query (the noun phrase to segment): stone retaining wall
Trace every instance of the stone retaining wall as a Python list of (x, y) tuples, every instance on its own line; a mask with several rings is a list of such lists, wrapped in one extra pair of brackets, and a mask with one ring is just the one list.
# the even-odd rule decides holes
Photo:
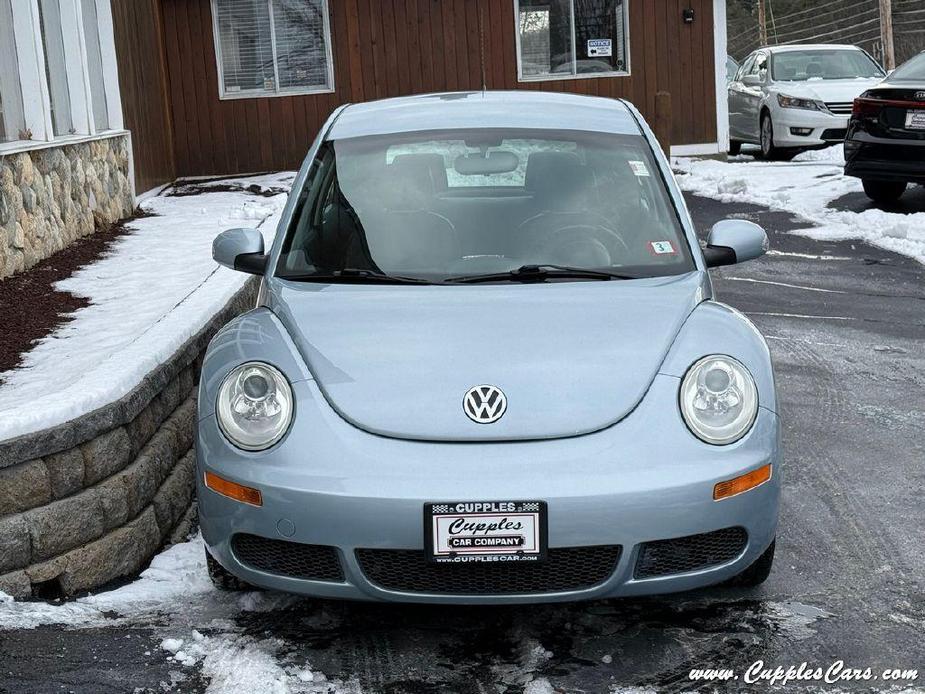
[(0, 279), (30, 268), (43, 259), (64, 248), (76, 239), (131, 215), (135, 202), (129, 172), (129, 135), (124, 133), (97, 139), (52, 147), (42, 146), (35, 149), (0, 156)]
[(207, 326), (121, 400), (57, 427), (0, 443), (0, 590), (16, 597), (53, 597), (88, 592), (118, 578), (136, 575), (167, 540), (190, 529), (194, 485), (195, 455), (193, 440), (196, 421), (196, 388), (203, 352), (216, 331), (230, 319), (255, 305), (257, 282), (252, 279)]

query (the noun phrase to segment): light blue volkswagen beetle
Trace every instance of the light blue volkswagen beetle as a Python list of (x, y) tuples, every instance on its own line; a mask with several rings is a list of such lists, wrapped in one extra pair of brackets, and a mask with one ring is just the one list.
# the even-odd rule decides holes
[(702, 250), (668, 164), (637, 110), (623, 101), (525, 91), (426, 95), (343, 107), (329, 117), (297, 176), (270, 252), (256, 230), (231, 229), (215, 239), (213, 257), (224, 266), (263, 276), (258, 307), (228, 324), (212, 341), (204, 361), (199, 395), (198, 466), (199, 508), (210, 573), (220, 588), (255, 586), (331, 598), (442, 603), (516, 603), (604, 598), (680, 591), (725, 581), (754, 586), (766, 579), (772, 565), (780, 489), (780, 427), (772, 368), (766, 343), (746, 317), (715, 300), (707, 268), (757, 258), (768, 248), (765, 231), (746, 221), (719, 222)]

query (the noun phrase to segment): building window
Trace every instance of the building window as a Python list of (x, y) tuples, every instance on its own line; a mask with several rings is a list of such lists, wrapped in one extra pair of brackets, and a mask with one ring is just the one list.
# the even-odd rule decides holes
[(39, 0), (40, 25), (45, 64), (46, 78), (48, 86), (53, 130), (55, 137), (74, 133), (71, 110), (67, 71), (67, 62), (65, 54), (60, 0)]
[(87, 68), (91, 100), (92, 114), (95, 131), (100, 132), (110, 129), (109, 122), (99, 27), (97, 0), (82, 0), (81, 10), (86, 52)]
[(12, 141), (26, 137), (16, 48), (14, 39), (11, 0), (0, 0), (0, 142)]
[(285, 95), (333, 90), (333, 77), (327, 0), (212, 0), (215, 39), (221, 98)]
[(515, 9), (518, 19), (518, 33), (517, 37), (519, 76), (522, 81), (625, 75), (629, 74), (628, 45), (628, 0), (515, 0)]

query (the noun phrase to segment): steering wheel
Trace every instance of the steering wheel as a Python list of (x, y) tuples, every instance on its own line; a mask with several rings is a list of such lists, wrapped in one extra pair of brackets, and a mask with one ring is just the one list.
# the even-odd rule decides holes
[(582, 267), (603, 267), (613, 265), (614, 251), (624, 258), (630, 256), (630, 250), (623, 238), (614, 230), (602, 225), (592, 224), (571, 224), (557, 229), (550, 234), (543, 246), (543, 255), (553, 256), (560, 264)]

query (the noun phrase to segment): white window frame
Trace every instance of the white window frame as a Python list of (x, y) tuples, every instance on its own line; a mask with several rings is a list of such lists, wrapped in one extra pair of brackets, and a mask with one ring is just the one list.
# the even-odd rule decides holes
[[(22, 95), (24, 126), (32, 135), (31, 139), (0, 143), (0, 155), (127, 134), (124, 128), (110, 0), (60, 0), (62, 27), (70, 102), (70, 114), (74, 134), (55, 136), (51, 117), (49, 89), (46, 77), (38, 0), (14, 0), (12, 4), (14, 36), (16, 46), (18, 75)], [(100, 45), (109, 129), (98, 132), (94, 126), (83, 23), (81, 9), (84, 2), (96, 2)]]
[[(220, 100), (275, 98), (299, 95), (332, 93), (336, 92), (330, 19), (329, 0), (321, 0), (326, 62), (327, 80), (328, 85), (323, 87), (308, 87), (293, 89), (279, 90), (278, 74), (276, 74), (274, 92), (257, 90), (229, 92), (225, 90), (221, 49), (221, 39), (218, 21), (217, 0), (210, 0), (218, 86)], [(274, 70), (278, 72), (273, 5), (274, 0), (262, 0), (268, 4), (270, 22), (271, 42), (274, 64)]]
[[(532, 75), (524, 76), (522, 68), (522, 58), (520, 28), (520, 0), (513, 0), (516, 55), (518, 80), (522, 83), (623, 77), (631, 76), (631, 40), (629, 4), (631, 0), (624, 0), (624, 15), (626, 66), (625, 71), (612, 71), (581, 74)], [(577, 33), (575, 21), (575, 0), (569, 0), (570, 5), (573, 53), (573, 69), (577, 60)]]

